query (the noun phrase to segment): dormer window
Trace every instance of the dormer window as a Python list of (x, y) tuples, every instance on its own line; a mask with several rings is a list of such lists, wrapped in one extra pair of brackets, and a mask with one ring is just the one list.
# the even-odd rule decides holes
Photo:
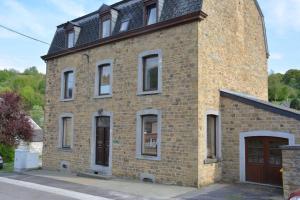
[(107, 17), (109, 17), (110, 16), (106, 16), (107, 18), (108, 19), (103, 18), (102, 21), (102, 38), (105, 38), (110, 36), (111, 34), (111, 19)]
[(69, 33), (68, 31), (68, 48), (71, 48), (75, 46), (75, 32), (74, 31), (70, 31)]
[(157, 2), (156, 0), (145, 0), (144, 2), (145, 10), (144, 8), (145, 17), (144, 22), (145, 20), (145, 25), (149, 25), (157, 23), (158, 19), (158, 15)]
[(120, 32), (123, 32), (128, 30), (129, 24), (129, 20), (125, 20), (127, 21), (124, 21), (121, 23)]
[(73, 48), (76, 44), (77, 41), (79, 37), (80, 31), (81, 29), (79, 24), (75, 22), (68, 22), (64, 24), (65, 34), (65, 44), (66, 48)]

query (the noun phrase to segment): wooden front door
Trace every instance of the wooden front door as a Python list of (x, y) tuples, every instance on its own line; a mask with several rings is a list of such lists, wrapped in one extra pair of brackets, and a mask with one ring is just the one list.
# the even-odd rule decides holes
[(282, 167), (282, 158), (281, 151), (278, 146), (284, 145), (288, 145), (288, 141), (287, 139), (271, 137), (250, 137), (246, 139), (246, 181), (269, 184), (282, 186), (282, 175), (280, 171)]
[(105, 117), (101, 116), (96, 118), (96, 145), (95, 147), (96, 149), (95, 153), (96, 151), (95, 161), (96, 165), (109, 166), (109, 159), (110, 139), (110, 117)]

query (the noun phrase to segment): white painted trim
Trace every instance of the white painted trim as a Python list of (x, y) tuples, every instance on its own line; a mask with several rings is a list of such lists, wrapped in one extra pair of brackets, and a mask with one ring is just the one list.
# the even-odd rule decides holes
[[(95, 76), (94, 93), (94, 98), (98, 99), (103, 98), (108, 98), (112, 97), (113, 83), (113, 60), (111, 59), (104, 59), (106, 60), (101, 60), (96, 63), (95, 72)], [(99, 95), (99, 65), (109, 64), (110, 66), (110, 91), (108, 95)]]
[[(74, 115), (71, 113), (61, 113), (61, 114), (59, 118), (59, 133), (58, 144), (58, 148), (66, 151), (69, 151), (73, 149), (74, 137)], [(62, 146), (63, 128), (63, 118), (65, 117), (70, 117), (72, 120), (72, 130), (71, 141), (71, 145), (70, 149), (68, 148), (64, 149)]]
[[(73, 101), (75, 96), (76, 78), (76, 72), (75, 68), (71, 67), (67, 67), (65, 68), (61, 71), (60, 88), (61, 88), (60, 101), (65, 102), (69, 101)], [(72, 98), (68, 99), (65, 99), (64, 97), (65, 83), (64, 85), (65, 79), (64, 73), (69, 71), (72, 71), (73, 73), (74, 79), (72, 95)]]
[[(162, 66), (163, 55), (162, 50), (158, 49), (159, 50), (153, 50), (145, 51), (139, 54), (138, 59), (138, 77), (137, 84), (138, 88), (137, 89), (137, 95), (144, 95), (157, 94), (162, 93), (162, 70), (163, 64)], [(155, 55), (157, 54), (158, 56), (158, 90), (154, 91), (143, 91), (143, 58), (150, 55)]]
[[(111, 112), (103, 112), (100, 114), (97, 112), (96, 112), (92, 114), (92, 127), (90, 144), (91, 148), (91, 168), (93, 171), (97, 171), (105, 175), (112, 175), (112, 157), (113, 131), (113, 113)], [(97, 165), (95, 162), (95, 158), (96, 154), (95, 150), (96, 144), (96, 117), (100, 117), (98, 116), (103, 116), (110, 117), (110, 140), (109, 159), (109, 166), (107, 166)]]
[(204, 128), (205, 132), (204, 136), (205, 148), (204, 153), (205, 151), (205, 159), (207, 159), (207, 116), (209, 115), (213, 115), (217, 116), (217, 122), (216, 145), (216, 152), (217, 160), (221, 160), (222, 158), (222, 137), (221, 120), (221, 115), (219, 111), (215, 110), (208, 110), (205, 115), (204, 122)]
[(48, 186), (23, 181), (0, 177), (0, 182), (3, 183), (18, 186), (22, 188), (26, 188), (37, 191), (41, 191), (43, 192), (52, 194), (66, 197), (79, 200), (85, 199), (83, 200), (113, 200), (111, 199), (110, 199), (98, 196), (91, 195), (64, 189)]
[(241, 182), (245, 182), (246, 181), (246, 177), (245, 154), (245, 138), (250, 137), (273, 137), (284, 138), (289, 140), (289, 145), (294, 145), (295, 143), (295, 138), (294, 134), (282, 132), (269, 131), (263, 130), (259, 130), (261, 131), (244, 132), (240, 133), (239, 140), (239, 150), (240, 156), (239, 154), (240, 160), (240, 180)]
[[(148, 109), (146, 110), (142, 110), (138, 112), (137, 111), (136, 118), (136, 157), (137, 159), (152, 160), (157, 160), (157, 161), (161, 160), (161, 136), (162, 118), (162, 114), (160, 110), (152, 109)], [(142, 151), (141, 147), (142, 141), (141, 133), (142, 127), (142, 116), (145, 115), (157, 115), (158, 124), (157, 127), (157, 156), (148, 156), (142, 155)]]

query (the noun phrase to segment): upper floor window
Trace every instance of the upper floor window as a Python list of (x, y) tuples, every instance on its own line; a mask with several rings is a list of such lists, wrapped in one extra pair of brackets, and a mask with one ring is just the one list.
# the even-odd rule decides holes
[(110, 82), (111, 70), (110, 64), (103, 64), (105, 65), (100, 65), (98, 71), (99, 69), (99, 92), (99, 96), (104, 95), (110, 94), (111, 88)]
[(74, 31), (70, 31), (69, 33), (68, 31), (68, 40), (67, 45), (68, 43), (68, 48), (71, 48), (75, 46), (75, 32)]
[(129, 20), (125, 21), (124, 20), (121, 24), (120, 31), (121, 32), (127, 31), (129, 26)]
[(161, 51), (159, 50), (155, 50), (153, 51), (148, 51), (141, 54), (140, 53), (139, 57), (138, 86), (138, 94), (152, 94), (159, 93), (161, 92), (162, 84), (162, 58)]
[(152, 3), (152, 4), (146, 6), (145, 11), (146, 12), (145, 15), (146, 25), (150, 25), (156, 23), (157, 23), (157, 5), (156, 3)]
[(158, 55), (151, 55), (143, 58), (143, 91), (154, 91), (158, 89), (158, 59), (159, 61)]
[(62, 72), (61, 83), (61, 99), (64, 100), (72, 100), (74, 97), (74, 83), (75, 85), (74, 76), (74, 71), (70, 69), (66, 69), (66, 70)]
[(105, 14), (100, 16), (101, 23), (100, 30), (101, 34), (101, 38), (105, 38), (111, 36), (111, 15), (109, 14)]
[(95, 91), (95, 97), (104, 97), (111, 96), (112, 92), (112, 60), (103, 60), (105, 61), (98, 62), (96, 66), (96, 72)]

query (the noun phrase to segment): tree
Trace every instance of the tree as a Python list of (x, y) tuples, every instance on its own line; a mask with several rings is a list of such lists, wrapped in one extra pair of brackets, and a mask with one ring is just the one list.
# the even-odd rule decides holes
[(26, 115), (23, 108), (20, 96), (13, 92), (8, 92), (0, 94), (0, 143), (6, 145), (10, 146), (14, 146), (18, 145), (21, 140), (25, 141), (29, 141), (32, 137), (33, 133), (33, 129), (31, 125), (30, 120)]
[(30, 110), (30, 114), (33, 120), (42, 128), (43, 128), (44, 120), (44, 111), (42, 107), (38, 105), (34, 105), (31, 111)]
[(300, 110), (300, 100), (296, 98), (292, 100), (290, 106), (291, 108), (295, 109)]
[(39, 73), (36, 67), (34, 66), (31, 67), (27, 69), (25, 69), (23, 74), (28, 75), (35, 75), (39, 74)]

